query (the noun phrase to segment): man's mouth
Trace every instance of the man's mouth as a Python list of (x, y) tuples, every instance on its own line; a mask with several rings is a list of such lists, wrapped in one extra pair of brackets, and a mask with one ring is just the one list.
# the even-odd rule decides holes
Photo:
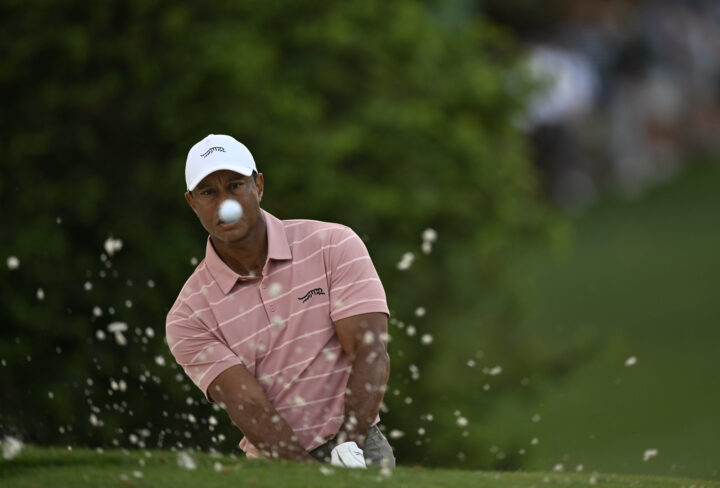
[(223, 229), (227, 229), (230, 228), (239, 223), (239, 221), (231, 222), (225, 222), (221, 220), (219, 220), (217, 225), (221, 228)]

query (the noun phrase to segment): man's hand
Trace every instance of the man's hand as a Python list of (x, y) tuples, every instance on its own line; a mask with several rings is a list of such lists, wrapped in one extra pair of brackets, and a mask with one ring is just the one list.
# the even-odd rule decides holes
[(345, 442), (334, 447), (331, 452), (331, 464), (335, 466), (354, 468), (366, 468), (366, 463), (364, 458), (363, 451), (359, 448), (355, 442)]
[(345, 403), (345, 420), (337, 437), (340, 443), (353, 441), (363, 450), (366, 435), (378, 413), (382, 401), (389, 376), (390, 362), (387, 352), (387, 316), (382, 313), (366, 313), (335, 321), (335, 326), (339, 340), (344, 352), (349, 356), (352, 367), (346, 388)]
[(317, 462), (299, 443), (290, 426), (277, 412), (265, 394), (263, 389), (251, 373), (242, 365), (236, 365), (226, 370), (217, 377), (209, 387), (209, 392), (212, 398), (223, 405), (235, 425), (241, 430), (251, 443), (265, 455), (271, 457), (278, 457), (291, 460), (305, 462)]

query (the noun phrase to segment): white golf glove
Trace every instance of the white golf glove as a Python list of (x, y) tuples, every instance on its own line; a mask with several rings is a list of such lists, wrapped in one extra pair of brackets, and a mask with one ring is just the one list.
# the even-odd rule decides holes
[(345, 442), (334, 447), (331, 452), (331, 465), (336, 466), (352, 468), (366, 468), (366, 463), (364, 457), (363, 452), (354, 441), (349, 442)]

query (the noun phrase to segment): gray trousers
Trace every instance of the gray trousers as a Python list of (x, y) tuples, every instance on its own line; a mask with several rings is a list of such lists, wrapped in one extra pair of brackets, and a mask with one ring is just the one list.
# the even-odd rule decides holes
[[(363, 450), (365, 459), (368, 466), (379, 467), (385, 465), (382, 460), (385, 460), (386, 465), (391, 468), (395, 467), (395, 458), (391, 447), (387, 439), (382, 433), (376, 424), (370, 428), (365, 440), (365, 445)], [(334, 438), (310, 452), (311, 455), (320, 461), (326, 462), (330, 462), (332, 449), (337, 445), (337, 439)]]

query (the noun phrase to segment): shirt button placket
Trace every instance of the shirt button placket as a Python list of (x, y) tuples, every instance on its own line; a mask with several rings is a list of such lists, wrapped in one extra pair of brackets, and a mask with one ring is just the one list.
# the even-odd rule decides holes
[(276, 310), (276, 305), (274, 304), (267, 305), (267, 301), (272, 298), (267, 296), (267, 292), (268, 284), (266, 280), (263, 280), (260, 285), (262, 291), (261, 292), (261, 296), (267, 310), (271, 313), (275, 312)]

